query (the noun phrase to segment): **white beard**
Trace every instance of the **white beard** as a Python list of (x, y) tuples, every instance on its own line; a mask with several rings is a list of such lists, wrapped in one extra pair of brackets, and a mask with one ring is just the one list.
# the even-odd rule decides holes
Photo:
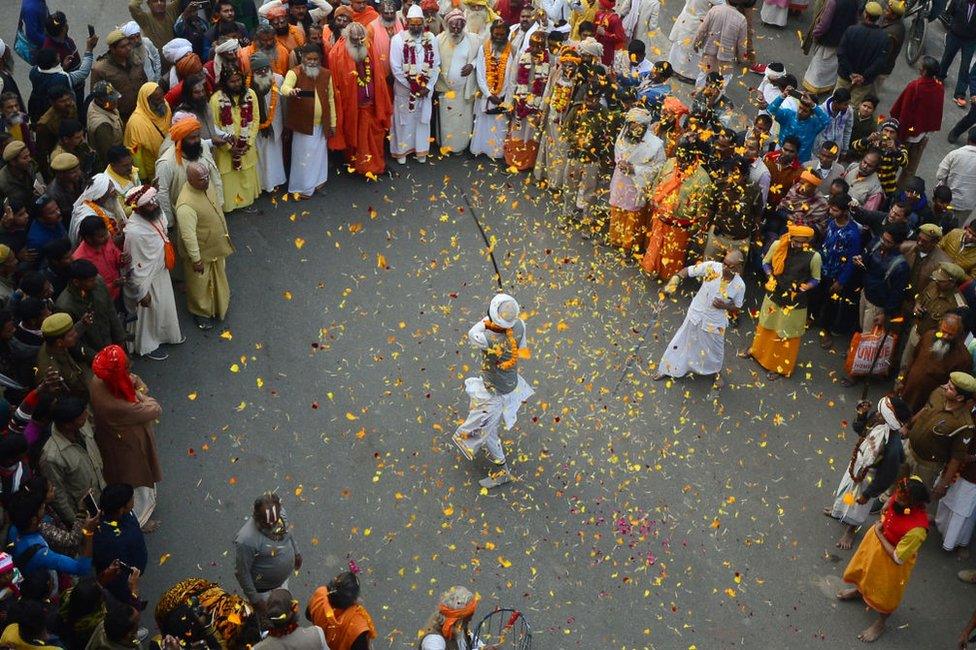
[(320, 72), (321, 67), (308, 68), (308, 66), (302, 65), (302, 69), (306, 76), (312, 79), (316, 79)]
[(943, 339), (935, 339), (930, 347), (930, 351), (940, 360), (944, 358), (951, 348), (951, 342)]
[(258, 94), (263, 95), (269, 91), (273, 83), (273, 77), (271, 73), (261, 76), (255, 75), (252, 80), (252, 86)]
[(460, 44), (464, 38), (465, 34), (464, 29), (460, 33), (456, 34), (449, 31), (450, 37), (455, 44)]
[(355, 45), (346, 39), (345, 44), (347, 52), (352, 59), (357, 62), (361, 62), (365, 60), (368, 54), (368, 51), (365, 44)]

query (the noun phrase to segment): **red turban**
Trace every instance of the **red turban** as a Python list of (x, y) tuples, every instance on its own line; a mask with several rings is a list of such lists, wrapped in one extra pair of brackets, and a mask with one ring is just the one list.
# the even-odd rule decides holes
[(344, 15), (352, 19), (354, 15), (352, 10), (349, 6), (345, 5), (340, 5), (333, 11), (332, 16), (336, 17)]
[(92, 370), (95, 376), (102, 380), (106, 385), (111, 393), (118, 398), (131, 402), (136, 402), (135, 388), (129, 372), (127, 356), (123, 348), (115, 343), (104, 348), (95, 355), (92, 364)]
[(437, 0), (421, 0), (421, 9), (426, 12), (431, 11), (439, 11), (439, 5)]

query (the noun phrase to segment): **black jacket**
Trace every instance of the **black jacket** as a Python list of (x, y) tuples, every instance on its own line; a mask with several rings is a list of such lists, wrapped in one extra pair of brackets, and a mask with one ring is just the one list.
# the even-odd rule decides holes
[(950, 18), (948, 30), (957, 37), (964, 40), (972, 40), (976, 39), (976, 6), (971, 17), (968, 16), (969, 0), (952, 0), (946, 12)]
[(885, 68), (891, 43), (889, 36), (878, 26), (861, 23), (849, 27), (844, 33), (837, 51), (838, 63), (838, 74), (841, 79), (849, 80), (852, 74), (859, 74), (863, 76), (866, 83), (871, 83)]

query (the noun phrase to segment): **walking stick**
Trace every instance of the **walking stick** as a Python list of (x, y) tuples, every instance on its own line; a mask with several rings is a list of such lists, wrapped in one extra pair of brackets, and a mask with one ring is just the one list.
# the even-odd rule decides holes
[(882, 350), (889, 335), (889, 331), (885, 329), (884, 334), (877, 348), (868, 373), (865, 380), (860, 399), (862, 401), (866, 400), (870, 385), (871, 378)]
[(499, 290), (504, 290), (501, 278), (500, 270), (493, 252), (493, 247), (488, 238), (477, 215), (476, 211), (469, 198), (466, 192), (461, 191), (461, 194), (478, 229), (485, 244), (495, 271), (495, 276)]

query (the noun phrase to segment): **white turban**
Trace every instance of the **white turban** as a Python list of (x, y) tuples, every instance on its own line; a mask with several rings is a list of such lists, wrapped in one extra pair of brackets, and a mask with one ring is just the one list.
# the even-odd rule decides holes
[(638, 107), (634, 107), (629, 110), (626, 115), (626, 121), (646, 125), (652, 123), (652, 115), (648, 110)]
[(592, 37), (588, 37), (579, 43), (579, 51), (584, 54), (599, 58), (602, 58), (603, 54), (603, 45), (597, 41)]
[(134, 20), (126, 23), (119, 28), (124, 36), (129, 37), (139, 34), (141, 34), (141, 30), (138, 24)]
[(882, 397), (878, 404), (877, 410), (882, 416), (887, 426), (893, 430), (899, 430), (903, 425), (896, 415), (888, 397)]
[(139, 185), (132, 188), (125, 194), (125, 203), (128, 205), (133, 205), (133, 203), (138, 207), (145, 206), (154, 200), (158, 192), (155, 187)]
[(428, 634), (423, 640), (421, 646), (421, 650), (446, 650), (446, 641), (440, 634)]
[(1, 38), (0, 40), (0, 57), (2, 57), (6, 54), (7, 48), (6, 44), (5, 43)]
[(424, 19), (423, 11), (419, 5), (420, 4), (413, 4), (409, 9), (407, 15), (407, 20), (414, 18)]
[(192, 44), (188, 40), (181, 38), (176, 38), (163, 45), (162, 52), (163, 57), (173, 65), (184, 56), (193, 52)]
[(466, 17), (463, 11), (462, 12), (459, 8), (455, 8), (449, 12), (445, 15), (444, 20), (448, 25), (456, 21), (460, 21), (462, 23), (466, 23)]
[(235, 52), (241, 49), (240, 42), (236, 39), (228, 39), (213, 48), (216, 54), (225, 54)]
[(84, 189), (79, 197), (73, 205), (73, 213), (81, 207), (87, 201), (96, 202), (106, 195), (112, 185), (112, 181), (108, 174), (103, 172), (93, 176), (90, 184)]
[(501, 293), (492, 298), (488, 311), (491, 321), (506, 328), (512, 328), (518, 319), (520, 308), (517, 302), (514, 298), (507, 294)]

